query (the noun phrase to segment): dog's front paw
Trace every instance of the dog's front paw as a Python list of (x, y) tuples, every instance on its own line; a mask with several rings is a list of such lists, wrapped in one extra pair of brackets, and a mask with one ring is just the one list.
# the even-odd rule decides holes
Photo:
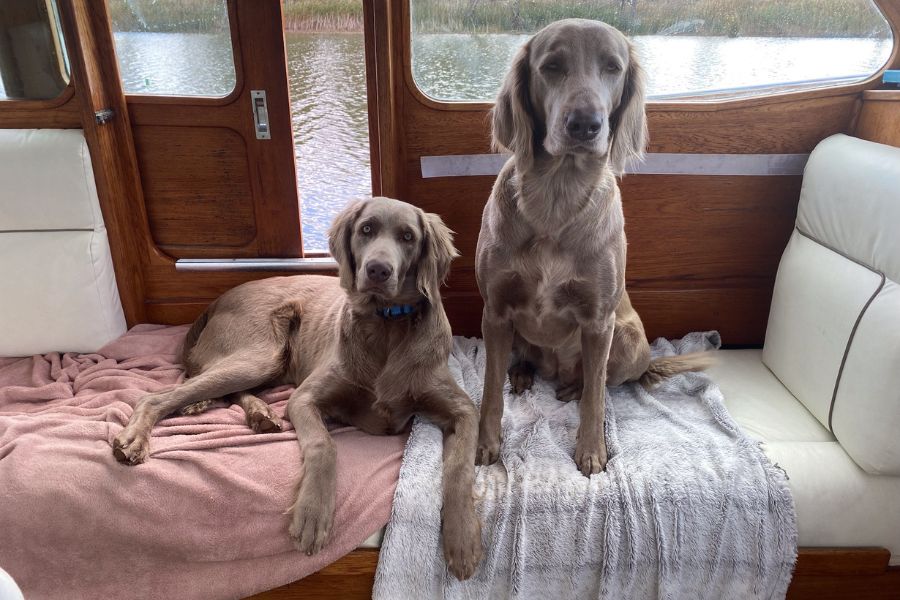
[(128, 465), (136, 465), (145, 462), (149, 455), (149, 436), (145, 433), (139, 432), (132, 428), (126, 427), (120, 432), (116, 436), (113, 441), (113, 452), (114, 456), (118, 461)]
[(576, 465), (583, 475), (589, 477), (604, 470), (607, 462), (607, 451), (605, 440), (595, 434), (589, 435), (582, 435), (579, 430), (579, 435), (577, 440), (574, 459)]
[(264, 404), (261, 406), (252, 408), (246, 412), (246, 420), (249, 427), (256, 433), (274, 433), (282, 430), (281, 420), (269, 406)]
[(332, 527), (334, 508), (334, 499), (321, 494), (307, 492), (302, 485), (297, 499), (292, 509), (293, 513), (289, 534), (296, 549), (310, 556), (319, 552), (328, 541)]
[(476, 452), (476, 465), (489, 465), (494, 463), (499, 459), (500, 441), (500, 437), (495, 434), (489, 434), (483, 431), (479, 435), (479, 440)]
[(483, 551), (482, 546), (480, 522), (475, 514), (474, 508), (470, 508), (463, 511), (449, 511), (445, 514), (442, 526), (442, 542), (444, 555), (449, 571), (459, 580), (465, 580), (470, 578), (475, 572), (482, 558)]

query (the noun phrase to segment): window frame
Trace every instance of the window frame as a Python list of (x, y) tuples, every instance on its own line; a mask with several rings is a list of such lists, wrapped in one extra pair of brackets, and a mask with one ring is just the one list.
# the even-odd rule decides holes
[[(235, 84), (232, 90), (225, 96), (221, 96), (142, 94), (129, 93), (124, 90), (124, 82), (121, 82), (121, 73), (119, 75), (124, 95), (128, 104), (172, 104), (196, 106), (224, 106), (236, 102), (244, 91), (245, 81), (239, 31), (238, 30), (236, 4), (233, 0), (226, 0), (227, 14), (232, 53), (232, 58), (235, 74)], [(107, 5), (108, 11), (108, 0), (103, 0)], [(112, 31), (113, 39), (116, 31)]]
[[(783, 84), (774, 84), (769, 92), (750, 95), (728, 90), (694, 93), (677, 98), (647, 99), (646, 112), (669, 111), (722, 110), (738, 106), (749, 106), (771, 102), (786, 102), (806, 99), (827, 97), (861, 92), (880, 82), (882, 73), (897, 64), (900, 59), (900, 33), (894, 23), (900, 21), (900, 8), (889, 4), (890, 0), (872, 0), (873, 4), (881, 13), (892, 33), (893, 46), (887, 61), (872, 75), (862, 80), (850, 84), (820, 85), (800, 88)], [(412, 66), (412, 17), (411, 0), (401, 0), (402, 66), (404, 84), (415, 99), (426, 107), (443, 111), (460, 111), (489, 110), (494, 106), (494, 101), (458, 101), (438, 100), (427, 95), (416, 83)]]
[(57, 61), (61, 67), (67, 67), (64, 71), (67, 82), (56, 97), (50, 98), (18, 98), (0, 97), (0, 107), (6, 107), (11, 106), (17, 109), (38, 111), (48, 109), (58, 108), (70, 101), (75, 94), (75, 89), (72, 76), (71, 67), (68, 63), (65, 34), (62, 28), (56, 0), (43, 0), (47, 6), (54, 46), (57, 50)]

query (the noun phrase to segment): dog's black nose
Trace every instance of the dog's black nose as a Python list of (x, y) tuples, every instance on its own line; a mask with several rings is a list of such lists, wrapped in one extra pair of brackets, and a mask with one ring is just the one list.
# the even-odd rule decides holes
[(603, 119), (601, 114), (597, 112), (587, 112), (579, 110), (574, 110), (567, 116), (565, 124), (568, 135), (574, 139), (580, 141), (588, 141), (594, 139), (598, 134), (602, 127)]
[(368, 279), (375, 283), (383, 283), (392, 275), (393, 269), (390, 265), (376, 260), (373, 260), (366, 263), (366, 270)]

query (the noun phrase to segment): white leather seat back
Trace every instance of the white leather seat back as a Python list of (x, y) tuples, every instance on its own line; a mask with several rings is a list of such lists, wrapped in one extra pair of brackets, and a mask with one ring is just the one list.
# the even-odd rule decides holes
[(821, 142), (813, 152), (805, 170), (796, 227), (779, 265), (762, 360), (822, 424), (829, 428), (853, 460), (868, 472), (900, 475), (900, 285), (900, 153), (900, 149), (837, 134)]
[(126, 327), (115, 278), (107, 236), (100, 209), (87, 146), (81, 130), (22, 130), (0, 129), (0, 356), (20, 356), (57, 351), (91, 352), (123, 333)]

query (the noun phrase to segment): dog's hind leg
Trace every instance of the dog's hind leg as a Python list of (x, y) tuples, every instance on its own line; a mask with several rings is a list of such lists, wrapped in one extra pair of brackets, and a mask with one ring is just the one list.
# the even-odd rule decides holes
[(281, 420), (275, 413), (267, 403), (255, 395), (247, 391), (242, 391), (230, 395), (227, 399), (228, 400), (238, 404), (242, 407), (245, 413), (248, 426), (256, 433), (272, 433), (282, 431)]
[(514, 334), (513, 355), (510, 366), (507, 371), (512, 391), (516, 394), (520, 394), (531, 389), (533, 384), (536, 367), (541, 359), (541, 355), (540, 350), (525, 340), (517, 334)]
[(150, 431), (159, 419), (184, 407), (207, 399), (220, 397), (263, 385), (275, 377), (282, 366), (281, 349), (263, 348), (254, 347), (246, 349), (222, 359), (197, 376), (189, 379), (171, 390), (146, 396), (138, 403), (126, 427), (113, 440), (113, 453), (118, 460), (127, 464), (139, 464), (148, 457)]

